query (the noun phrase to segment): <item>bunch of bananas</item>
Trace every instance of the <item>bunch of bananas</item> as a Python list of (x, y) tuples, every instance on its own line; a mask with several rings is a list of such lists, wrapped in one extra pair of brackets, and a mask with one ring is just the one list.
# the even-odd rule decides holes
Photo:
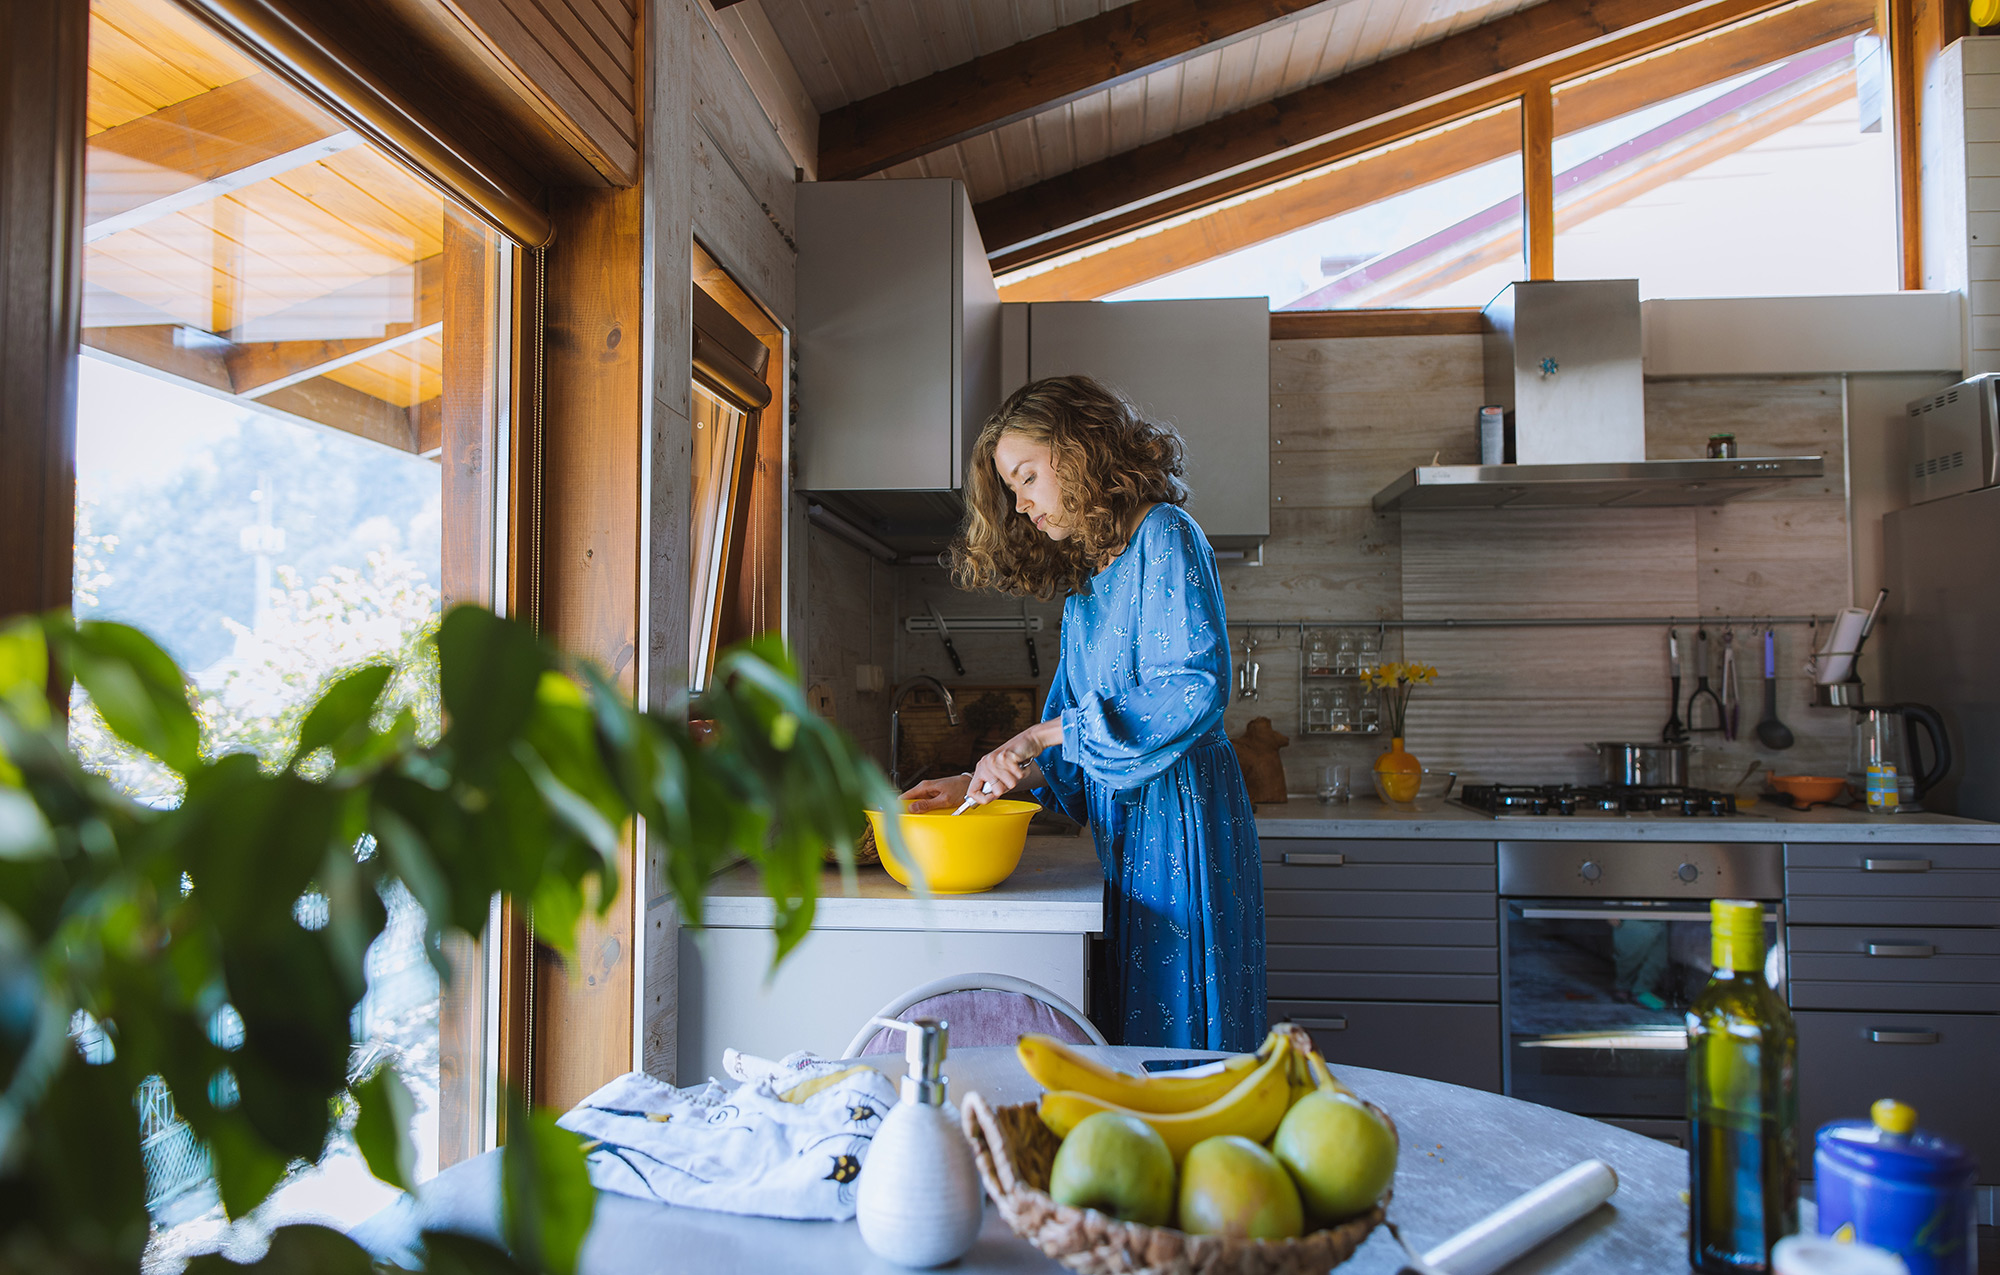
[(1105, 1067), (1050, 1036), (1032, 1034), (1021, 1037), (1016, 1050), (1025, 1069), (1045, 1090), (1039, 1105), (1040, 1118), (1059, 1137), (1065, 1137), (1086, 1117), (1103, 1110), (1133, 1116), (1158, 1131), (1178, 1164), (1195, 1144), (1214, 1136), (1239, 1135), (1260, 1143), (1270, 1138), (1294, 1102), (1317, 1089), (1351, 1093), (1337, 1081), (1303, 1029), (1287, 1022), (1274, 1027), (1256, 1053), (1230, 1057), (1217, 1072), (1200, 1075), (1131, 1075)]

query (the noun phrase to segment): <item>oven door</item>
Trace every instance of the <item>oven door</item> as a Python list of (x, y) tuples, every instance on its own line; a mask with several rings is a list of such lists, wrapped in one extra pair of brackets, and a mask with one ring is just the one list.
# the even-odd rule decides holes
[[(1686, 1111), (1685, 1013), (1711, 974), (1709, 908), (1705, 901), (1640, 902), (1563, 899), (1508, 899), (1504, 901), (1502, 1012), (1505, 1033), (1504, 1090), (1510, 1096), (1620, 1123), (1657, 1136), (1673, 1136)], [(1776, 904), (1766, 913), (1767, 975), (1776, 987), (1783, 968)]]

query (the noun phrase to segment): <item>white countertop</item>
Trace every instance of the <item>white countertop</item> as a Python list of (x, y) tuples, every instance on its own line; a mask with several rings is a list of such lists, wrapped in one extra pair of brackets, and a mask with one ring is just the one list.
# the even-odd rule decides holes
[[(847, 894), (837, 867), (822, 871), (814, 929), (983, 931), (1021, 933), (1101, 933), (1103, 921), (1103, 876), (1089, 835), (1072, 836), (1030, 836), (1017, 870), (997, 887), (984, 893), (921, 898), (891, 879), (881, 867), (858, 868), (855, 894)], [(774, 906), (762, 891), (755, 869), (745, 862), (715, 877), (705, 904), (705, 924), (715, 928), (768, 928), (773, 923)]]
[(1445, 801), (1426, 811), (1400, 811), (1372, 797), (1358, 797), (1344, 805), (1325, 805), (1310, 797), (1255, 807), (1260, 837), (1288, 838), (1524, 840), (1596, 840), (1826, 843), (1879, 842), (1901, 844), (2000, 844), (2000, 824), (1927, 813), (1876, 815), (1836, 808), (1795, 811), (1761, 802), (1735, 817), (1632, 816), (1620, 818), (1587, 815), (1495, 818)]

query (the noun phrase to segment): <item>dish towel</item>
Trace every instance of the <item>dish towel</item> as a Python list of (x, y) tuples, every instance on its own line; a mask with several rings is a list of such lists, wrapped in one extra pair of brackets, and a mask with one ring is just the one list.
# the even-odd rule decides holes
[(731, 1053), (726, 1068), (745, 1082), (732, 1091), (713, 1081), (680, 1090), (637, 1071), (606, 1084), (557, 1121), (585, 1138), (591, 1181), (600, 1189), (675, 1205), (794, 1220), (844, 1220), (854, 1216), (857, 1181), (873, 1134), (897, 1097), (891, 1081), (872, 1067), (832, 1063), (799, 1053), (775, 1063)]

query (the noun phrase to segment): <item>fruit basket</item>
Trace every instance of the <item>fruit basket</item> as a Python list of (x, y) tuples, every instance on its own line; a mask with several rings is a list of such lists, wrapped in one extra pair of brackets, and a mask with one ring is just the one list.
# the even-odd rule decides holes
[[(975, 1092), (962, 1101), (962, 1118), (984, 1186), (1012, 1230), (1067, 1268), (1088, 1275), (1321, 1275), (1350, 1257), (1385, 1216), (1387, 1194), (1372, 1210), (1332, 1227), (1287, 1240), (1253, 1240), (1189, 1234), (1174, 1229), (1123, 1222), (1097, 1211), (1058, 1204), (1046, 1191), (1060, 1140), (1043, 1122), (1034, 1102), (992, 1108)], [(1386, 1122), (1388, 1114), (1369, 1104)]]

